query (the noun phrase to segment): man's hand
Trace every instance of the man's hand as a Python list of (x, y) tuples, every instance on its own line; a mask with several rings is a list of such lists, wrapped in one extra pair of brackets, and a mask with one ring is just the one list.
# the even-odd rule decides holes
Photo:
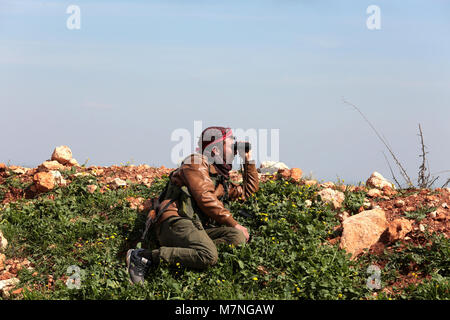
[[(241, 159), (245, 159), (245, 162), (249, 162), (251, 159), (252, 154), (252, 150), (249, 150), (249, 152), (245, 153), (245, 150), (238, 149), (239, 157), (240, 155)], [(243, 142), (245, 141), (240, 141)]]
[(238, 224), (233, 227), (241, 231), (242, 231), (246, 239), (246, 242), (248, 242), (249, 238), (249, 234), (247, 228), (246, 228), (239, 224)]
[(245, 153), (245, 162), (247, 163), (251, 160), (251, 156), (252, 150), (249, 150), (249, 152)]

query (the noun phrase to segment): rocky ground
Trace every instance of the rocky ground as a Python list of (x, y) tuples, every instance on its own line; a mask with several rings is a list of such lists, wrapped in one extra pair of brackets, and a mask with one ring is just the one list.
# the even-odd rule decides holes
[[(392, 184), (376, 172), (362, 185), (357, 186), (338, 184), (332, 182), (320, 183), (314, 180), (306, 180), (302, 178), (302, 171), (297, 168), (290, 169), (284, 166), (276, 166), (270, 164), (271, 168), (265, 167), (260, 168), (260, 181), (264, 182), (271, 179), (286, 179), (296, 183), (316, 186), (322, 201), (327, 202), (336, 212), (336, 217), (342, 222), (328, 240), (330, 244), (340, 243), (341, 248), (347, 250), (355, 260), (367, 249), (370, 254), (378, 255), (391, 248), (394, 243), (425, 245), (426, 241), (425, 233), (437, 233), (444, 234), (446, 238), (450, 238), (450, 188), (440, 189), (412, 189), (396, 190)], [(155, 179), (169, 174), (173, 169), (162, 166), (158, 168), (142, 165), (113, 166), (107, 167), (93, 166), (85, 167), (78, 164), (68, 147), (62, 146), (55, 149), (50, 159), (35, 168), (0, 165), (0, 211), (11, 203), (23, 199), (32, 199), (39, 196), (44, 196), (49, 191), (59, 186), (63, 187), (71, 183), (72, 179), (80, 175), (89, 175), (96, 176), (99, 182), (101, 192), (113, 188), (125, 188), (130, 184), (136, 183), (150, 186)], [(15, 290), (17, 272), (22, 268), (34, 269), (27, 259), (18, 259), (14, 257), (6, 257), (1, 248), (7, 248), (7, 241), (0, 232), (0, 290), (4, 296), (18, 295), (22, 289)], [(420, 277), (414, 274), (413, 270), (384, 290), (388, 291), (395, 287), (420, 281)], [(132, 206), (144, 211), (146, 199), (131, 197), (127, 199)], [(349, 194), (364, 195), (359, 207), (356, 199), (352, 204), (354, 212), (349, 212)], [(239, 182), (242, 178), (239, 172), (233, 171), (231, 175), (232, 180)], [(61, 171), (71, 172), (63, 178)], [(51, 286), (53, 279), (48, 278), (48, 285)], [(90, 191), (94, 192), (97, 186), (92, 186)], [(6, 184), (7, 179), (10, 183)]]

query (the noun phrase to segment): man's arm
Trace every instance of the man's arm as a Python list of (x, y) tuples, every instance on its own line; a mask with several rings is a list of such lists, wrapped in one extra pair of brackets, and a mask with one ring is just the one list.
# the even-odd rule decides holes
[(245, 200), (249, 198), (252, 194), (256, 193), (259, 189), (259, 178), (254, 161), (247, 159), (244, 164), (243, 181), (243, 185), (231, 184), (230, 186), (229, 193), (230, 199), (234, 200), (241, 199)]
[[(220, 224), (226, 225), (234, 228), (238, 223), (234, 219), (229, 211), (224, 207), (222, 202), (216, 197), (214, 184), (209, 175), (209, 169), (207, 161), (204, 159), (191, 159), (190, 163), (185, 163), (180, 168), (185, 181), (185, 183), (196, 203), (202, 212), (213, 219)], [(193, 155), (193, 157), (198, 157), (198, 155)]]

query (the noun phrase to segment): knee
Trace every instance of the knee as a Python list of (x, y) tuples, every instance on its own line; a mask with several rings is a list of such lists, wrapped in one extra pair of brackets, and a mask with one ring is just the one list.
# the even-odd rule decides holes
[(232, 232), (230, 239), (231, 244), (235, 245), (235, 246), (243, 244), (247, 242), (247, 240), (243, 232), (237, 229), (233, 229)]
[(199, 258), (201, 262), (202, 267), (205, 268), (215, 265), (218, 261), (218, 253), (217, 249), (215, 245), (203, 249), (198, 252)]

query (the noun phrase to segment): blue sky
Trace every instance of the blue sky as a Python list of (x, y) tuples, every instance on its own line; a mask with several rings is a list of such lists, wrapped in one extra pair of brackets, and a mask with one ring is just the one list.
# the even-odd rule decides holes
[[(171, 150), (177, 144), (169, 138), (175, 129), (185, 128), (193, 133), (194, 120), (202, 120), (203, 126), (220, 125), (246, 129), (280, 129), (280, 160), (320, 179), (336, 181), (337, 176), (349, 182), (365, 181), (373, 170), (391, 177), (382, 152), (386, 149), (357, 112), (342, 102), (342, 97), (357, 105), (388, 140), (399, 158), (415, 179), (419, 164), (418, 123), (422, 123), (432, 171), (450, 170), (449, 126), (450, 112), (450, 1), (297, 1), (293, 0), (223, 1), (180, 1), (56, 1), (0, 0), (0, 110), (2, 117), (2, 146), (0, 150), (0, 162), (29, 166), (36, 166), (50, 157), (55, 145), (69, 145), (80, 164), (89, 158), (88, 165), (110, 165), (130, 161), (158, 166), (175, 167), (171, 160)], [(81, 8), (81, 30), (70, 30), (66, 28), (67, 8), (71, 3)], [(373, 4), (381, 8), (381, 30), (368, 30), (366, 7)]]

